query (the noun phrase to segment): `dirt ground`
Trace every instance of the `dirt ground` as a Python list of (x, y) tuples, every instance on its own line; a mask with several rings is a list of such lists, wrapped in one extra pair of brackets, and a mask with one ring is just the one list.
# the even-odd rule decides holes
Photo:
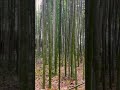
[[(39, 61), (37, 61), (35, 67), (35, 71), (36, 75), (35, 80), (35, 90), (43, 90), (45, 89), (42, 89), (42, 63)], [(60, 86), (61, 84), (61, 90), (68, 90), (73, 87), (75, 86), (75, 80), (70, 79), (69, 77), (65, 77), (64, 72), (64, 67), (61, 67), (61, 81)], [(77, 83), (79, 84), (76, 84), (81, 86), (78, 86), (77, 90), (85, 90), (85, 83), (84, 85), (85, 82), (83, 80), (83, 66), (81, 63), (79, 67), (77, 67), (77, 78), (78, 82)], [(59, 80), (58, 75), (52, 77), (52, 88), (50, 89), (48, 89), (48, 79), (49, 81), (48, 76), (49, 70), (48, 72), (48, 67), (47, 65), (46, 72), (46, 89), (45, 90), (58, 90), (58, 78)], [(76, 89), (72, 89), (70, 90), (74, 90)], [(83, 85), (80, 85), (81, 84)]]

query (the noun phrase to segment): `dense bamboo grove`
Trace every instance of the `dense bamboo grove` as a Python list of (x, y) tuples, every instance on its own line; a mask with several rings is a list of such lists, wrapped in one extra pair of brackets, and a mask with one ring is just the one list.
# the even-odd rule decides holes
[(35, 83), (34, 85), (35, 77), (34, 73), (35, 68), (34, 59), (37, 58), (42, 62), (42, 89), (46, 88), (47, 78), (48, 76), (48, 87), (51, 88), (52, 86), (52, 79), (54, 76), (58, 76), (58, 84), (57, 89), (61, 90), (61, 81), (62, 83), (61, 77), (63, 76), (62, 72), (64, 72), (64, 76), (74, 80), (76, 85), (75, 89), (77, 90), (79, 85), (78, 80), (78, 73), (77, 68), (83, 63), (83, 70), (85, 65), (85, 77), (83, 75), (83, 81), (85, 79), (85, 90), (120, 90), (120, 4), (120, 0), (59, 0), (42, 0), (41, 7), (40, 4), (38, 8), (35, 12), (35, 0), (0, 0), (0, 90), (35, 90)]
[(86, 18), (86, 54), (85, 52), (86, 58), (86, 80), (86, 90), (120, 90), (120, 50), (120, 4), (120, 0), (86, 0), (86, 14), (85, 12)]
[(34, 24), (35, 12), (34, 14), (35, 8), (35, 4), (34, 0), (0, 0), (0, 90), (34, 90), (35, 87), (34, 82), (35, 78), (34, 71), (34, 61), (35, 55), (34, 51), (35, 49), (34, 41), (35, 32), (34, 34), (35, 28)]
[(84, 62), (84, 58), (85, 34), (85, 24), (84, 20), (85, 14), (84, 16), (85, 10), (85, 5), (84, 0), (43, 0), (41, 6), (38, 6), (36, 9), (36, 56), (40, 56), (41, 60), (43, 63), (43, 83), (42, 87), (44, 90), (46, 86), (45, 82), (46, 78), (46, 68), (48, 65), (49, 69), (49, 88), (51, 88), (51, 78), (56, 75), (60, 76), (59, 77), (59, 81), (58, 88), (60, 90), (61, 74), (61, 67), (64, 67), (64, 76), (69, 77), (75, 79), (76, 86), (77, 84), (77, 67), (79, 67), (80, 63)]

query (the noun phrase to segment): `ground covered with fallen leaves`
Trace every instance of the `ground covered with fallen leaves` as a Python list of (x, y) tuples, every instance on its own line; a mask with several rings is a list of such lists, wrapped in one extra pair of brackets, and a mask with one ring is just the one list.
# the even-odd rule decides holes
[[(35, 80), (35, 90), (43, 90), (45, 89), (42, 89), (42, 79), (43, 81), (42, 74), (42, 62), (39, 60), (37, 60), (35, 66), (35, 75), (36, 73)], [(65, 77), (64, 71), (64, 67), (61, 67), (61, 84), (60, 82), (61, 86), (61, 90), (74, 90), (76, 89), (71, 89), (69, 88), (74, 88), (72, 87), (77, 86), (75, 84), (75, 80), (68, 77)], [(78, 85), (77, 83), (78, 87), (77, 90), (85, 90), (85, 84), (83, 83), (85, 83), (83, 79), (83, 64), (80, 64), (79, 68), (78, 66), (77, 69), (77, 75)], [(59, 79), (58, 75), (52, 77), (52, 88), (50, 89), (48, 89), (48, 85), (49, 79), (48, 74), (49, 76), (48, 66), (46, 66), (46, 89), (45, 90), (58, 90), (58, 85)], [(81, 84), (83, 85), (80, 85)]]

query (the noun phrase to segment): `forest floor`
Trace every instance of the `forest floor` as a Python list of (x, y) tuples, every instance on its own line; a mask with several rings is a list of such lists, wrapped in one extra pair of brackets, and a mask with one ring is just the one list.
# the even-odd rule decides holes
[(0, 90), (21, 90), (19, 88), (19, 84), (18, 79), (16, 74), (12, 72), (1, 70), (0, 71), (1, 71), (0, 74)]
[[(35, 80), (35, 90), (43, 90), (45, 89), (42, 89), (42, 79), (43, 81), (42, 74), (42, 62), (39, 60), (37, 60), (35, 66), (35, 75), (36, 73)], [(74, 90), (76, 89), (71, 89), (69, 88), (74, 88), (72, 87), (77, 86), (75, 84), (75, 80), (71, 79), (72, 78), (65, 77), (64, 72), (64, 67), (61, 67), (61, 84), (60, 82), (61, 86), (61, 90)], [(80, 64), (79, 68), (78, 66), (77, 69), (77, 76), (78, 84), (76, 84), (81, 86), (78, 86), (77, 90), (85, 90), (85, 83), (84, 85), (85, 82), (83, 80), (83, 64)], [(49, 77), (48, 76), (49, 70), (47, 65), (46, 68), (46, 89), (45, 90), (58, 90), (58, 83), (59, 79), (58, 75), (52, 77), (52, 88), (50, 89), (48, 89)], [(81, 84), (83, 85), (80, 85)]]

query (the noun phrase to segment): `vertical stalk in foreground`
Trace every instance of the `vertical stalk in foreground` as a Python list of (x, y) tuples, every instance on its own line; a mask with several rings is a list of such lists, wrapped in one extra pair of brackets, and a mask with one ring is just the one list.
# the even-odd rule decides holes
[(56, 65), (57, 64), (55, 60), (55, 44), (56, 38), (55, 40), (56, 29), (55, 31), (56, 27), (56, 0), (53, 0), (53, 56), (52, 60), (53, 58), (53, 63), (54, 61)]
[(60, 90), (60, 77), (61, 75), (60, 68), (61, 64), (60, 66), (61, 60), (61, 0), (60, 0), (59, 5), (59, 85), (58, 83), (59, 90)]
[(45, 15), (44, 17), (45, 10), (45, 6), (46, 2), (45, 1), (47, 0), (43, 0), (43, 8), (42, 6), (43, 10), (42, 15), (43, 15), (42, 22), (43, 36), (43, 50), (42, 48), (43, 52), (42, 50), (43, 56), (43, 84), (42, 88), (45, 89), (45, 71), (46, 57), (46, 37), (45, 24)]
[[(52, 48), (51, 43), (51, 35), (52, 37), (51, 33), (51, 29), (50, 25), (51, 27), (50, 22), (50, 15), (49, 10), (50, 6), (49, 8), (50, 3), (49, 5), (50, 2), (48, 2), (47, 11), (48, 9), (48, 26), (49, 30), (48, 28), (49, 32), (48, 30), (49, 35), (48, 33), (49, 41), (49, 88), (51, 88), (51, 82), (52, 70), (52, 64), (51, 57), (52, 57), (51, 50), (51, 46)], [(54, 51), (54, 50), (53, 49), (53, 51)]]

